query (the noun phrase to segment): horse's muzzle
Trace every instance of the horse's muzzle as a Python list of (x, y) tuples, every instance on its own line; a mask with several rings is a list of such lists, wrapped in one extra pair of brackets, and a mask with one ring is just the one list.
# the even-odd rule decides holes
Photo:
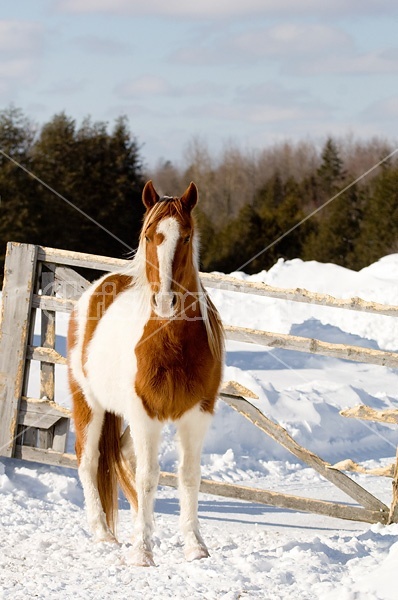
[(152, 294), (151, 300), (151, 304), (154, 311), (157, 316), (161, 318), (171, 318), (175, 316), (176, 312), (177, 302), (178, 298), (176, 293), (172, 292), (159, 292)]

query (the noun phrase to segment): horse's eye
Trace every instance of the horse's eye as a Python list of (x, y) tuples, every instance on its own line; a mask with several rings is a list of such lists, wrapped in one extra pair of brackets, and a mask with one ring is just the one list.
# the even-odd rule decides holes
[(189, 235), (185, 237), (183, 241), (184, 244), (188, 244), (191, 238), (191, 235)]
[(145, 236), (145, 240), (148, 244), (150, 242), (150, 238), (147, 236)]

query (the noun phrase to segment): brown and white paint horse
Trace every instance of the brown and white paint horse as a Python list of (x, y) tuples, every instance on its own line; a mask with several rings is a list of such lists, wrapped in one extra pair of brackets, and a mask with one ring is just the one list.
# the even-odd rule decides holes
[[(115, 541), (115, 522), (117, 514), (117, 486), (119, 482), (136, 513), (131, 563), (144, 566), (154, 565), (151, 538), (153, 526), (153, 504), (159, 476), (158, 449), (162, 427), (167, 420), (175, 421), (180, 449), (179, 481), (180, 499), (180, 524), (184, 540), (184, 549), (187, 560), (201, 559), (209, 555), (200, 533), (197, 512), (202, 442), (212, 416), (221, 379), (223, 359), (223, 333), (219, 315), (200, 282), (198, 272), (198, 239), (191, 212), (197, 202), (198, 192), (193, 182), (181, 197), (159, 197), (150, 180), (142, 191), (146, 211), (138, 249), (125, 271), (105, 275), (83, 293), (71, 317), (68, 335), (69, 382), (72, 395), (79, 474), (83, 487), (89, 524), (96, 540)], [(122, 434), (123, 420), (129, 424), (130, 434)]]

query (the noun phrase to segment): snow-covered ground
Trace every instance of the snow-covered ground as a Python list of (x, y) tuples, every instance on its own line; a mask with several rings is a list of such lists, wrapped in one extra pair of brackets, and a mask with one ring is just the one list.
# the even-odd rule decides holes
[[(75, 471), (41, 466), (2, 458), (0, 462), (0, 599), (50, 598), (55, 599), (141, 599), (175, 598), (236, 600), (241, 598), (288, 599), (396, 600), (395, 568), (398, 563), (398, 525), (384, 526), (345, 521), (201, 494), (200, 513), (203, 533), (212, 557), (195, 563), (185, 563), (178, 528), (178, 495), (175, 490), (159, 489), (156, 511), (155, 568), (143, 569), (127, 564), (132, 523), (126, 500), (120, 500), (119, 547), (92, 543), (87, 531), (81, 487)], [(284, 426), (297, 441), (332, 463), (349, 458), (371, 467), (393, 463), (398, 439), (396, 427), (341, 418), (339, 410), (362, 402), (380, 410), (398, 406), (398, 370), (234, 342), (229, 342), (224, 380), (236, 380), (259, 395), (254, 403), (266, 414)], [(202, 463), (202, 473), (207, 478), (333, 501), (355, 503), (221, 402), (206, 441)], [(317, 338), (322, 340), (398, 351), (398, 319), (214, 290), (210, 292), (226, 323)], [(343, 297), (356, 296), (398, 306), (398, 255), (390, 255), (358, 273), (332, 265), (298, 260), (280, 261), (268, 271), (251, 276), (235, 272), (238, 278), (264, 282), (280, 287), (299, 287)], [(391, 501), (391, 479), (353, 474), (353, 478), (387, 504)], [(166, 426), (159, 459), (164, 470), (175, 470), (177, 458), (171, 426)], [(64, 367), (57, 367), (57, 402), (69, 406)], [(65, 352), (65, 318), (58, 324), (58, 350)], [(31, 395), (37, 394), (37, 380), (32, 383)]]

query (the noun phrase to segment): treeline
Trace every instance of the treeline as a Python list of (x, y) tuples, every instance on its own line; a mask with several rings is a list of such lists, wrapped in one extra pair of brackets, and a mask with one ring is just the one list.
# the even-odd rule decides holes
[[(257, 154), (244, 153), (233, 147), (228, 148), (216, 162), (210, 155), (205, 145), (196, 139), (188, 149), (186, 168), (178, 169), (169, 162), (160, 163), (152, 176), (160, 183), (165, 194), (174, 189), (183, 189), (191, 178), (198, 184), (201, 198), (198, 213), (202, 234), (201, 260), (204, 269), (230, 272), (239, 269), (252, 273), (269, 268), (280, 258), (288, 259), (297, 258), (335, 263), (355, 270), (359, 270), (387, 254), (398, 252), (398, 162), (392, 158), (384, 160), (395, 148), (381, 139), (359, 142), (348, 138), (341, 140), (328, 138), (320, 150), (311, 142), (277, 144)], [(363, 177), (380, 160), (382, 164)]]
[[(249, 273), (270, 268), (280, 257), (331, 262), (357, 270), (389, 253), (398, 252), (398, 164), (392, 157), (361, 179), (363, 174), (392, 152), (394, 146), (378, 138), (362, 142), (328, 138), (321, 149), (311, 142), (276, 144), (256, 153), (244, 152), (230, 145), (217, 159), (211, 155), (204, 143), (194, 139), (185, 152), (183, 167), (164, 160), (150, 172), (144, 167), (139, 146), (124, 117), (117, 119), (111, 128), (105, 123), (92, 122), (88, 117), (80, 126), (64, 113), (56, 115), (40, 129), (17, 108), (12, 107), (0, 112), (0, 263), (3, 267), (6, 242), (12, 240), (119, 257), (126, 256), (129, 247), (136, 247), (143, 214), (141, 191), (146, 179), (151, 178), (162, 194), (180, 194), (192, 179), (199, 186), (200, 202), (196, 212), (201, 231), (202, 269), (228, 272), (241, 268)], [(85, 213), (111, 233), (107, 233), (81, 213)]]
[[(62, 113), (55, 116), (39, 130), (18, 108), (11, 107), (0, 112), (0, 252), (0, 261), (2, 270), (7, 241), (16, 241), (86, 252), (122, 257), (129, 253), (129, 247), (135, 248), (142, 221), (143, 211), (141, 193), (144, 182), (143, 167), (137, 142), (131, 133), (126, 118), (118, 118), (109, 132), (106, 123), (94, 123), (88, 118), (78, 127), (73, 119)], [(92, 220), (101, 224), (111, 235), (100, 229)], [(83, 213), (88, 214), (93, 220), (88, 219)]]

